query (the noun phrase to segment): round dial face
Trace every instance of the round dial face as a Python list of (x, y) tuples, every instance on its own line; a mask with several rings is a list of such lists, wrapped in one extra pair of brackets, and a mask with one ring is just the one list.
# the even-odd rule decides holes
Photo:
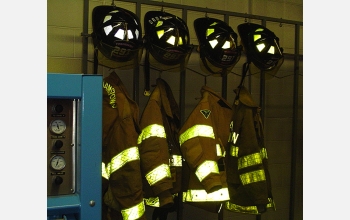
[(58, 134), (62, 134), (66, 129), (66, 125), (64, 121), (62, 120), (56, 119), (58, 120), (53, 120), (50, 124), (50, 129), (53, 133)]
[(66, 167), (66, 162), (64, 158), (62, 156), (56, 155), (52, 157), (50, 161), (50, 166), (55, 170), (60, 170), (64, 169), (65, 165)]

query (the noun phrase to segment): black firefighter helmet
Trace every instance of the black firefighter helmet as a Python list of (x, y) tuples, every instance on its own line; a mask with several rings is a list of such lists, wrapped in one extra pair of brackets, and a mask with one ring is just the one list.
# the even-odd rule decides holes
[(236, 64), (239, 60), (241, 55), (241, 46), (238, 46), (237, 41), (237, 35), (229, 25), (225, 22), (218, 19), (207, 17), (199, 18), (194, 20), (194, 26), (198, 41), (199, 41), (199, 47), (200, 57), (206, 69), (212, 74), (222, 76), (223, 70), (230, 71)]
[(185, 21), (175, 15), (166, 12), (162, 10), (160, 11), (147, 11), (144, 17), (144, 28), (145, 32), (144, 39), (144, 45), (146, 50), (144, 70), (145, 78), (145, 85), (144, 96), (150, 96), (150, 70), (151, 66), (159, 71), (164, 71), (179, 72), (185, 69), (193, 48), (190, 44), (189, 30)]
[[(270, 75), (274, 76), (282, 64), (284, 60), (283, 51), (279, 44), (279, 38), (272, 31), (265, 27), (261, 25), (252, 23), (244, 23), (239, 25), (238, 25), (237, 29), (241, 38), (244, 50), (247, 56), (248, 62), (252, 62), (257, 69), (269, 74)], [(251, 67), (251, 69), (255, 67)]]
[(112, 68), (120, 66), (120, 63), (125, 66), (125, 62), (131, 61), (134, 65), (135, 57), (138, 61), (141, 59), (143, 46), (142, 33), (141, 25), (138, 17), (132, 12), (126, 9), (121, 8), (114, 5), (106, 6), (108, 5), (102, 5), (94, 8), (92, 12), (92, 19), (93, 31), (92, 35), (95, 48), (100, 52), (98, 58), (100, 64), (108, 66)]
[(170, 66), (173, 65), (177, 65), (184, 61), (187, 62), (192, 50), (192, 45), (190, 45), (190, 41), (189, 32), (187, 25), (182, 19), (172, 14), (168, 13), (164, 11), (147, 11), (144, 17), (144, 26), (145, 34), (144, 39), (145, 47), (154, 58), (158, 62), (162, 64)]

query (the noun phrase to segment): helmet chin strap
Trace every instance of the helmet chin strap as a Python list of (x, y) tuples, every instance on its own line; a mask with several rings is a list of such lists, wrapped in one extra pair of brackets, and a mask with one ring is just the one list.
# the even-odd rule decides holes
[(144, 81), (145, 85), (144, 90), (144, 96), (150, 96), (150, 70), (149, 53), (149, 48), (146, 47), (145, 61), (144, 68)]
[[(208, 64), (207, 58), (204, 52), (202, 52), (206, 49), (202, 48), (199, 52), (200, 54), (200, 58), (202, 61), (202, 62), (207, 70), (211, 73), (215, 75), (216, 74), (218, 74), (218, 72), (213, 71)], [(219, 75), (223, 76), (226, 72), (227, 67), (219, 67), (221, 70), (221, 74)]]
[(238, 93), (237, 91), (236, 97), (234, 102), (235, 104), (238, 99), (239, 101), (239, 96), (242, 86), (243, 88), (244, 80), (249, 69), (249, 68), (251, 61), (249, 60), (243, 64), (242, 73), (242, 75), (240, 83), (238, 87)]
[(242, 87), (243, 83), (244, 85), (244, 80), (246, 76), (247, 71), (248, 72), (251, 61), (249, 60), (243, 64), (242, 72), (242, 76), (241, 81), (239, 85), (239, 87)]

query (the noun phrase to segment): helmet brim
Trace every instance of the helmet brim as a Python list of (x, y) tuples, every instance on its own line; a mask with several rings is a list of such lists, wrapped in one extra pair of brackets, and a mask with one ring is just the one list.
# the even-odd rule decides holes
[(269, 70), (261, 70), (261, 68), (259, 68), (253, 63), (251, 63), (249, 67), (250, 69), (250, 73), (255, 77), (260, 78), (261, 74), (260, 73), (264, 74), (265, 79), (268, 80), (274, 78), (277, 74), (280, 68), (284, 61), (284, 57), (282, 57), (278, 62), (275, 67)]
[(112, 60), (108, 57), (107, 57), (99, 50), (97, 50), (97, 56), (99, 65), (113, 69), (134, 69), (136, 65), (139, 65), (142, 57), (143, 52), (143, 48), (140, 48), (133, 52), (135, 52), (135, 54), (131, 59), (125, 60), (122, 62), (116, 60)]
[[(199, 44), (199, 49), (202, 62), (202, 66), (206, 67), (208, 71), (215, 75), (222, 75), (223, 71), (227, 70), (231, 70), (238, 62), (241, 56), (241, 46), (238, 46), (237, 39), (237, 35), (229, 25), (225, 22), (215, 18), (205, 17), (194, 19), (194, 27)], [(223, 47), (227, 42), (230, 46)], [(212, 45), (215, 40), (216, 43)]]

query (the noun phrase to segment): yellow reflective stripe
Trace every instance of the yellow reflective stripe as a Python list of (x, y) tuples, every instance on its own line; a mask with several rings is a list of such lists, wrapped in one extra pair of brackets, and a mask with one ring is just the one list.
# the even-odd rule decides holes
[(239, 175), (243, 185), (245, 185), (261, 181), (265, 181), (266, 179), (265, 175), (264, 170), (256, 170), (258, 171), (254, 171)]
[(171, 158), (169, 160), (169, 166), (181, 167), (182, 165), (182, 156), (180, 155), (171, 155)]
[(102, 177), (106, 178), (104, 179), (109, 179), (109, 175), (107, 173), (106, 168), (104, 163), (102, 161)]
[(260, 151), (262, 159), (268, 159), (267, 152), (266, 148), (262, 148)]
[(239, 147), (232, 145), (231, 146), (230, 151), (230, 155), (234, 157), (238, 157)]
[(139, 160), (140, 158), (138, 147), (132, 147), (130, 148), (125, 150), (120, 153), (114, 157), (112, 159), (110, 165), (111, 169), (110, 170), (110, 175), (114, 172), (122, 167), (127, 163), (135, 160)]
[(274, 208), (272, 209), (276, 210), (276, 208), (274, 200), (272, 198), (268, 198), (269, 203), (266, 205), (266, 208)]
[(138, 138), (138, 144), (142, 143), (142, 141), (151, 137), (167, 138), (166, 137), (166, 135), (164, 127), (161, 125), (156, 124), (152, 124), (144, 128)]
[(242, 213), (251, 214), (259, 214), (257, 207), (258, 206), (242, 206), (238, 205), (228, 202), (225, 203), (225, 208), (230, 211)]
[(200, 182), (211, 173), (219, 173), (219, 169), (217, 163), (215, 161), (211, 161), (207, 160), (198, 166), (198, 167), (195, 173), (198, 178)]
[(187, 192), (183, 192), (183, 202), (198, 202), (217, 201), (226, 201), (230, 199), (229, 196), (228, 188), (222, 188), (219, 190), (215, 191), (211, 193), (207, 193), (204, 189), (202, 190), (188, 190)]
[(103, 162), (102, 165), (102, 176), (107, 179), (109, 179), (110, 175), (114, 172), (122, 167), (127, 163), (135, 160), (139, 160), (140, 158), (138, 147), (132, 147), (123, 151), (111, 159), (111, 162), (106, 165)]
[(207, 125), (195, 125), (193, 126), (180, 135), (179, 140), (180, 146), (186, 141), (192, 138), (197, 137), (206, 137), (210, 138), (215, 139), (215, 136), (212, 127)]
[(159, 197), (152, 197), (148, 198), (144, 198), (145, 204), (149, 206), (155, 207), (159, 207), (160, 206)]
[(161, 165), (157, 167), (151, 171), (145, 176), (150, 186), (154, 185), (156, 183), (162, 179), (167, 177), (170, 178), (171, 178), (171, 174), (169, 165), (165, 164), (161, 164)]
[(121, 215), (122, 213), (123, 220), (135, 220), (140, 218), (145, 212), (145, 206), (143, 201), (138, 204), (130, 208), (121, 210)]
[(241, 157), (238, 160), (238, 169), (242, 169), (247, 167), (256, 165), (261, 164), (262, 164), (262, 160), (261, 155), (260, 153), (256, 153)]
[(164, 34), (164, 30), (158, 30), (157, 33), (158, 38), (160, 39)]
[(212, 28), (209, 29), (209, 27), (206, 31), (206, 37), (207, 37), (213, 33), (214, 33), (214, 29)]
[(221, 157), (225, 156), (224, 155), (221, 148), (220, 144), (216, 144), (216, 148), (217, 156)]
[[(156, 207), (160, 207), (159, 197), (151, 197), (149, 198), (144, 198), (145, 204), (148, 206)], [(173, 198), (179, 195), (176, 193), (172, 195)]]
[[(243, 206), (231, 203), (232, 202), (227, 201), (225, 204), (225, 208), (230, 211), (242, 213), (249, 214), (259, 214), (257, 206)], [(269, 203), (266, 206), (266, 208), (271, 208), (275, 209), (275, 204), (272, 198), (268, 198)]]
[[(232, 145), (231, 144), (230, 151), (230, 155), (234, 157), (238, 157), (238, 155), (239, 147)], [(268, 159), (266, 148), (262, 148), (260, 151), (261, 157), (263, 159)]]
[(158, 27), (162, 25), (163, 23), (163, 21), (158, 21), (156, 25), (156, 27)]

